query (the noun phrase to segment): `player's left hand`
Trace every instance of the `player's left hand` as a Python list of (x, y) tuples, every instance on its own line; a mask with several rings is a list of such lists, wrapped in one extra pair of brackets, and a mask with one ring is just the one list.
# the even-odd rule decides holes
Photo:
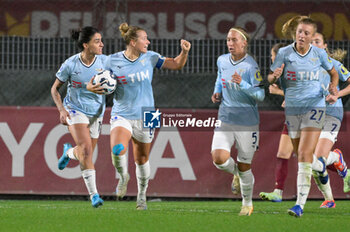
[(331, 95), (336, 95), (334, 96), (338, 95), (338, 90), (336, 86), (335, 86), (331, 83), (330, 82), (329, 87), (328, 89)]
[(338, 97), (338, 91), (336, 87), (331, 83), (330, 82), (329, 87), (328, 89), (330, 94), (328, 96), (327, 94), (326, 101), (329, 102), (329, 104), (333, 104), (337, 101)]
[(104, 94), (104, 89), (105, 88), (101, 87), (101, 83), (95, 84), (93, 84), (93, 81), (94, 77), (92, 77), (88, 83), (86, 87), (87, 90), (94, 93), (99, 94)]
[(186, 53), (186, 55), (189, 51), (191, 47), (191, 43), (186, 40), (182, 39), (181, 40), (180, 42), (182, 51)]
[(328, 96), (327, 94), (326, 100), (329, 104), (333, 104), (337, 101), (338, 97), (339, 96), (335, 95), (329, 94)]
[(235, 83), (240, 84), (242, 80), (242, 78), (236, 71), (232, 76), (232, 77), (231, 81)]

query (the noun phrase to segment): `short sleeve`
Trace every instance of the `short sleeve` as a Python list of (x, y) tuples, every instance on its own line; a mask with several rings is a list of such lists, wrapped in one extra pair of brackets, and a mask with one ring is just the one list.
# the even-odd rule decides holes
[(259, 86), (261, 81), (262, 81), (262, 78), (260, 70), (258, 66), (256, 65), (252, 65), (250, 69), (250, 80), (252, 85), (255, 86)]
[(69, 65), (68, 64), (66, 60), (61, 66), (59, 70), (56, 74), (56, 76), (60, 81), (65, 82), (67, 81), (70, 75)]
[(284, 62), (284, 56), (283, 49), (279, 49), (279, 50), (276, 56), (274, 63), (271, 65), (270, 69), (273, 73), (275, 70), (275, 69), (281, 67)]
[(347, 69), (343, 64), (339, 62), (339, 63), (334, 65), (336, 69), (337, 73), (338, 71), (339, 78), (340, 80), (345, 82), (350, 77), (350, 73)]
[(321, 65), (325, 70), (330, 71), (333, 67), (334, 65), (331, 59), (328, 55), (326, 51), (322, 49), (320, 51), (320, 57)]
[(158, 68), (156, 69), (160, 69), (164, 63), (165, 59), (165, 57), (160, 55), (161, 54), (151, 51), (147, 52), (149, 53), (151, 62), (153, 67)]

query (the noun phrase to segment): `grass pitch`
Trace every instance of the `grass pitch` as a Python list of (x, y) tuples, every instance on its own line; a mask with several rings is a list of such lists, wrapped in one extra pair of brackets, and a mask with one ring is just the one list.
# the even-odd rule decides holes
[(137, 211), (135, 201), (127, 201), (120, 202), (112, 201), (106, 201), (102, 207), (97, 209), (92, 208), (89, 201), (49, 201), (39, 200), (35, 201), (29, 200), (1, 200), (0, 205), (0, 231), (31, 231), (35, 232), (44, 231), (52, 232), (57, 231), (136, 231), (140, 232), (151, 231), (179, 231), (183, 232), (192, 231), (273, 231), (347, 231), (350, 227), (350, 201), (336, 201), (336, 209), (320, 209), (319, 207), (322, 201), (308, 201), (302, 217), (298, 219), (287, 215), (287, 209), (293, 206), (296, 201), (289, 201), (277, 203), (254, 201), (254, 213), (249, 217), (238, 216), (240, 209), (241, 201), (174, 201), (148, 202), (148, 211)]

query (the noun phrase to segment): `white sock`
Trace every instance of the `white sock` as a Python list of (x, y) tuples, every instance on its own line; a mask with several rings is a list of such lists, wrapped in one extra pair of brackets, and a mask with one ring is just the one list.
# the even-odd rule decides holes
[(146, 191), (147, 189), (150, 176), (150, 165), (148, 160), (145, 164), (141, 165), (136, 164), (136, 173), (138, 189), (138, 199), (146, 199)]
[(319, 160), (318, 159), (316, 156), (317, 155), (313, 155), (312, 170), (320, 172), (322, 172), (324, 169), (323, 163)]
[(218, 165), (220, 164), (215, 164), (213, 161), (214, 166), (215, 166), (220, 170), (222, 170), (226, 172), (230, 173), (234, 175), (238, 175), (238, 170), (237, 165), (234, 161), (232, 157), (230, 157), (225, 163)]
[(300, 207), (303, 209), (307, 199), (311, 185), (312, 163), (303, 162), (299, 162), (298, 165), (297, 185), (297, 199), (296, 204), (301, 206)]
[(123, 155), (119, 155), (117, 156), (112, 153), (111, 155), (112, 157), (112, 162), (114, 166), (119, 174), (122, 181), (124, 181), (124, 177), (125, 179), (128, 173), (128, 169), (127, 158), (125, 154)]
[(242, 172), (238, 171), (238, 172), (240, 179), (241, 192), (242, 200), (242, 205), (245, 206), (252, 206), (252, 198), (254, 183), (254, 177), (252, 172), (250, 168), (248, 171)]
[(87, 169), (82, 171), (82, 176), (84, 180), (86, 186), (90, 196), (91, 199), (93, 195), (97, 193), (96, 180), (96, 171), (93, 169)]
[(283, 190), (279, 189), (278, 189), (274, 189), (274, 192), (281, 196), (282, 198)]
[(330, 152), (326, 161), (326, 166), (330, 165), (334, 163), (339, 162), (339, 154), (335, 152)]
[(74, 148), (70, 148), (70, 150), (69, 148), (67, 152), (66, 152), (68, 157), (73, 160), (78, 160), (78, 159), (74, 154)]
[(330, 201), (334, 200), (332, 193), (332, 191), (330, 185), (330, 179), (328, 179), (327, 183), (324, 185), (319, 181), (318, 174), (313, 172), (313, 174), (314, 180), (318, 188), (324, 196), (325, 200), (329, 200)]

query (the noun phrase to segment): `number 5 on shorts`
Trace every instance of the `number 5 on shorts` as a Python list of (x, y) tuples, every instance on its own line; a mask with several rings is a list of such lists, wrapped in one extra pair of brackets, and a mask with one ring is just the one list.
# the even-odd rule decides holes
[(253, 132), (252, 135), (253, 141), (253, 145), (256, 145), (257, 139), (257, 132)]

